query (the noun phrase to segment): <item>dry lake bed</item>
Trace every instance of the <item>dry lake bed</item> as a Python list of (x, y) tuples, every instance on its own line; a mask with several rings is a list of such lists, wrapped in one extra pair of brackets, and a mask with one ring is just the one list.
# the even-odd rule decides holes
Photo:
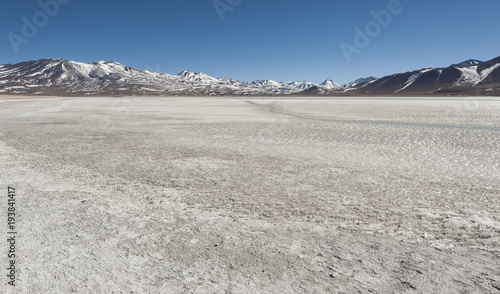
[(323, 99), (245, 98), (94, 98), (7, 98), (0, 98), (0, 181), (3, 193), (1, 204), (4, 241), (9, 237), (7, 226), (7, 186), (16, 188), (16, 228), (15, 287), (8, 285), (8, 242), (1, 242), (2, 293), (485, 293), (500, 293), (500, 98), (327, 98)]

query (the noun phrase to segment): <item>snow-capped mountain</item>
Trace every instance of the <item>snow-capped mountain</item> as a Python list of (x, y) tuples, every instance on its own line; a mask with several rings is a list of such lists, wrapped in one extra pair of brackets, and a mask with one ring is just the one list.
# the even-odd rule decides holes
[(189, 82), (193, 83), (194, 82), (205, 83), (203, 84), (217, 83), (218, 81), (217, 79), (203, 73), (196, 73), (187, 71), (183, 71), (176, 76), (178, 76), (180, 81)]
[(310, 88), (314, 86), (318, 86), (318, 84), (306, 81), (297, 81), (293, 82), (291, 81), (281, 82), (281, 87), (282, 87), (289, 90), (294, 92), (297, 90), (304, 90)]
[(342, 87), (341, 85), (337, 83), (332, 80), (328, 79), (329, 80), (326, 80), (322, 83), (319, 85), (323, 88), (327, 90), (331, 90), (338, 89)]
[(8, 64), (0, 65), (0, 93), (15, 94), (73, 95), (284, 95), (299, 92), (319, 84), (308, 82), (278, 82), (270, 80), (259, 80), (251, 82), (243, 82), (228, 78), (215, 78), (203, 73), (184, 71), (176, 75), (157, 73), (147, 70), (138, 70), (113, 61), (100, 61), (89, 63), (83, 63), (59, 59), (43, 59), (34, 61), (24, 62), (12, 65)]
[(282, 85), (281, 84), (275, 81), (271, 80), (258, 80), (248, 83), (251, 85), (253, 85), (259, 87), (265, 87), (278, 88)]

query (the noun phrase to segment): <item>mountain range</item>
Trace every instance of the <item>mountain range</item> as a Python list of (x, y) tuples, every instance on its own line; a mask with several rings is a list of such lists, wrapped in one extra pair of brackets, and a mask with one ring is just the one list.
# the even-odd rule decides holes
[(329, 79), (322, 84), (307, 82), (278, 82), (271, 80), (258, 80), (250, 82), (243, 82), (228, 78), (215, 78), (203, 73), (184, 71), (176, 75), (160, 73), (132, 68), (113, 61), (100, 61), (89, 63), (83, 63), (60, 59), (41, 59), (15, 64), (8, 64), (0, 65), (0, 93), (9, 94), (53, 95), (70, 96), (93, 95), (164, 95), (168, 96), (189, 95), (209, 96), (218, 95), (285, 95), (299, 92), (315, 86), (331, 90), (342, 87)]
[(429, 68), (390, 75), (380, 78), (374, 78), (363, 80), (359, 80), (340, 89), (328, 90), (321, 87), (312, 87), (298, 94), (304, 96), (420, 96), (479, 95), (496, 96), (500, 95), (500, 57), (484, 62), (476, 60), (469, 60), (443, 68)]
[(186, 71), (173, 75), (132, 68), (113, 61), (98, 61), (90, 63), (84, 63), (60, 59), (43, 59), (12, 64), (0, 65), (0, 94), (76, 96), (119, 96), (128, 95), (169, 96), (263, 96), (283, 95), (322, 96), (421, 95), (500, 95), (500, 57), (484, 62), (472, 59), (444, 68), (429, 68), (386, 76), (381, 78), (369, 77), (341, 85), (329, 79), (320, 84), (304, 81), (277, 82), (272, 80), (260, 80), (245, 82), (227, 78), (215, 78), (205, 74)]

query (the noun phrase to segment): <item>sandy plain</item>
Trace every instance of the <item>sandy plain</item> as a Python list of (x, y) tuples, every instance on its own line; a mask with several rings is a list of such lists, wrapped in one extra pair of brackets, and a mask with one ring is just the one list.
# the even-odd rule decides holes
[[(24, 99), (0, 98), (0, 182), (6, 198), (8, 184), (17, 189), (18, 232), (17, 283), (15, 288), (7, 285), (6, 270), (2, 274), (2, 288), (8, 293), (485, 293), (500, 293), (500, 98), (215, 98), (169, 98), (105, 97)], [(7, 243), (2, 243), (1, 269), (7, 266)], [(2, 216), (7, 210), (6, 201), (1, 201)]]

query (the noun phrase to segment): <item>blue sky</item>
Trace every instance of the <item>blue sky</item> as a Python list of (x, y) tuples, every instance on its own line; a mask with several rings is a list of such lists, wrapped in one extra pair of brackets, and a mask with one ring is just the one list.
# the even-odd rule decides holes
[[(213, 0), (144, 0), (140, 1), (114, 0), (40, 0), (44, 3), (60, 1), (58, 12), (48, 16), (36, 0), (2, 1), (0, 19), (0, 63), (12, 63), (43, 58), (61, 58), (84, 62), (100, 60), (113, 60), (129, 66), (174, 74), (184, 70), (204, 72), (215, 77), (230, 77), (245, 81), (258, 79), (323, 81), (330, 78), (342, 84), (360, 77), (384, 75), (432, 66), (445, 66), (471, 58), (486, 60), (500, 56), (500, 38), (498, 38), (500, 1), (484, 0), (473, 1), (465, 0), (398, 0), (376, 0), (329, 1), (325, 0), (218, 0), (232, 9), (224, 12), (222, 21)], [(357, 26), (365, 35), (367, 24), (370, 30), (369, 44), (360, 49), (354, 42)], [(391, 19), (386, 26), (372, 23), (377, 21), (370, 12), (389, 11)], [(23, 17), (33, 24), (37, 16), (37, 33), (23, 34)], [(340, 47), (343, 42), (358, 50), (352, 54), (348, 63)]]

